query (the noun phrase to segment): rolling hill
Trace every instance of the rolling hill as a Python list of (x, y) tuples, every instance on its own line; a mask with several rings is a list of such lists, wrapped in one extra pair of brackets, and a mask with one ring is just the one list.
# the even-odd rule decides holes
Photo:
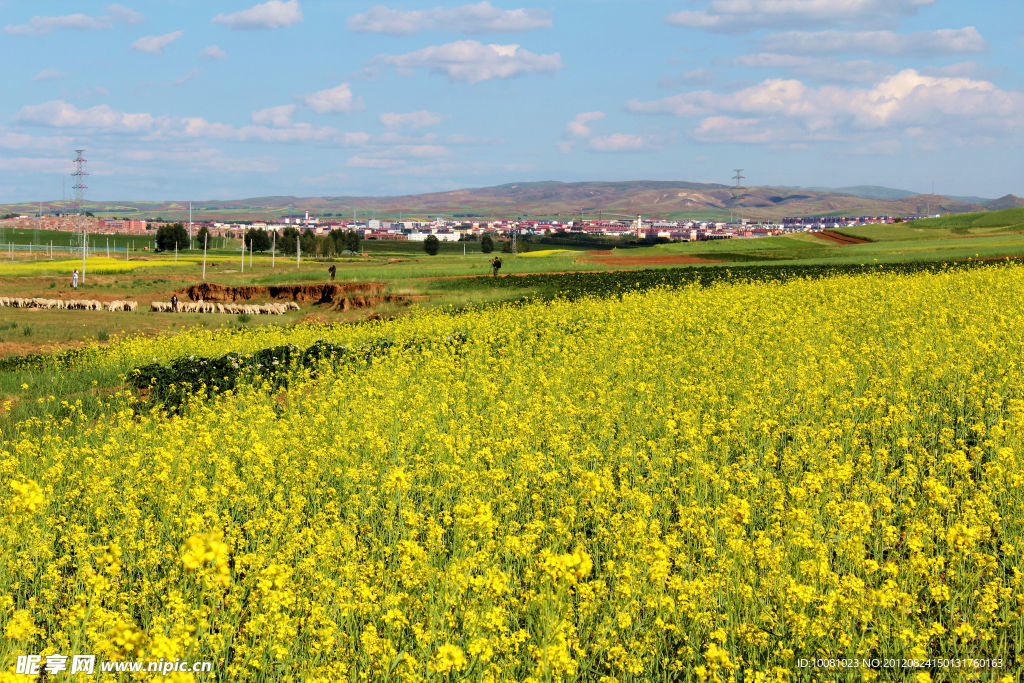
[[(755, 219), (777, 219), (789, 216), (943, 214), (1024, 207), (1024, 199), (1014, 195), (974, 202), (938, 195), (914, 195), (869, 185), (840, 190), (767, 187), (736, 188), (724, 185), (666, 181), (581, 182), (574, 183), (547, 181), (389, 197), (347, 196), (311, 197), (278, 196), (193, 202), (193, 215), (196, 220), (251, 219), (273, 219), (286, 215), (300, 215), (306, 211), (318, 216), (398, 218), (439, 216), (473, 218), (544, 217), (568, 219), (582, 214), (586, 217), (634, 217), (638, 212), (646, 216), (669, 219), (739, 217)], [(104, 216), (180, 219), (188, 217), (188, 201), (158, 202), (86, 202), (85, 209)], [(0, 213), (35, 213), (40, 207), (35, 203), (0, 205)], [(48, 213), (60, 210), (61, 202), (43, 202), (42, 209)]]

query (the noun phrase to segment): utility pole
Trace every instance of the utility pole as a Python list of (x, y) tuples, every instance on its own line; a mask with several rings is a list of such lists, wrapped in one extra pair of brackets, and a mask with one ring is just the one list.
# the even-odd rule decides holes
[(272, 234), (272, 269), (276, 268), (276, 230), (274, 230)]
[(207, 254), (208, 233), (204, 235), (203, 267), (202, 278), (205, 282)]

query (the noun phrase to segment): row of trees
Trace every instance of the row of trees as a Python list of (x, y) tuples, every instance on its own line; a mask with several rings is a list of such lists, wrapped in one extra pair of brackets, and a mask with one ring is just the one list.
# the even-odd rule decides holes
[[(267, 252), (274, 248), (280, 253), (286, 255), (295, 254), (298, 247), (303, 253), (313, 256), (331, 256), (358, 252), (360, 247), (360, 238), (354, 230), (333, 229), (326, 235), (318, 236), (311, 230), (300, 231), (293, 227), (286, 227), (274, 237), (272, 233), (261, 229), (251, 228), (242, 235), (247, 249), (256, 252)], [(159, 251), (182, 251), (191, 247), (187, 229), (180, 222), (159, 227), (156, 234), (156, 246)], [(196, 235), (194, 246), (201, 249), (210, 237), (208, 229), (203, 225)]]
[[(424, 251), (429, 255), (436, 255), (440, 250), (440, 241), (435, 235), (429, 235), (424, 242)], [(482, 253), (490, 253), (494, 251), (495, 245), (493, 237), (486, 233), (480, 237), (480, 244)], [(524, 236), (520, 236), (518, 242), (518, 251), (530, 251), (529, 239)], [(507, 253), (512, 253), (512, 244), (511, 240), (503, 240), (502, 247), (502, 252)]]

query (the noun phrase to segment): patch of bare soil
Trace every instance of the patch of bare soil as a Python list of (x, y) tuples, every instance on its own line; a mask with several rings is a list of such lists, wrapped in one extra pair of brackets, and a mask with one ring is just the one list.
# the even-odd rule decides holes
[(285, 285), (255, 286), (230, 286), (213, 283), (205, 283), (195, 284), (177, 292), (179, 296), (188, 298), (193, 301), (222, 302), (250, 301), (254, 299), (287, 300), (317, 304), (332, 304), (340, 302), (351, 297), (371, 297), (380, 294), (386, 288), (383, 283), (365, 283)]
[(821, 239), (841, 245), (848, 245), (869, 243), (870, 240), (855, 237), (832, 231), (824, 231), (811, 233)]
[(577, 262), (586, 262), (597, 263), (610, 266), (643, 266), (689, 264), (700, 264), (719, 263), (723, 261), (682, 255), (665, 255), (663, 256), (639, 256), (635, 257), (625, 256), (618, 256), (602, 258), (589, 258), (581, 257), (576, 259)]

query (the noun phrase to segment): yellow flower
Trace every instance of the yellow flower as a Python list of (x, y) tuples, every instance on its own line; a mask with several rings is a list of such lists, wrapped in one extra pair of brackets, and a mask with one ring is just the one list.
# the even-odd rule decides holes
[(460, 670), (466, 666), (467, 660), (462, 649), (455, 645), (451, 644), (445, 644), (440, 646), (430, 662), (429, 667), (432, 672), (445, 674), (454, 671)]
[(4, 636), (11, 640), (18, 641), (28, 639), (41, 632), (35, 624), (29, 611), (24, 609), (15, 611), (6, 624), (4, 630)]
[(24, 481), (12, 481), (9, 485), (16, 495), (11, 502), (11, 508), (12, 512), (23, 512), (34, 513), (46, 503), (41, 487), (35, 481), (29, 480)]

